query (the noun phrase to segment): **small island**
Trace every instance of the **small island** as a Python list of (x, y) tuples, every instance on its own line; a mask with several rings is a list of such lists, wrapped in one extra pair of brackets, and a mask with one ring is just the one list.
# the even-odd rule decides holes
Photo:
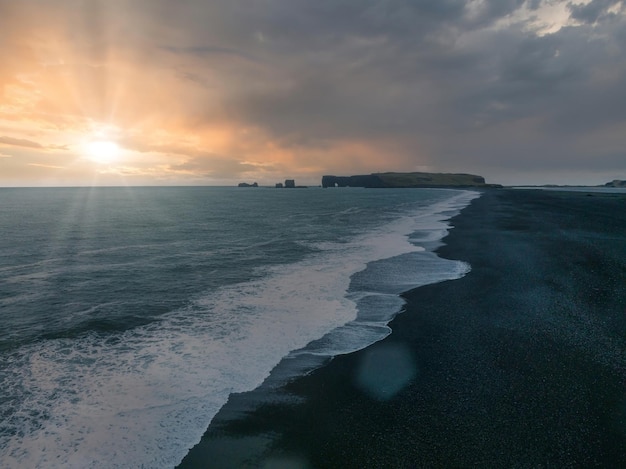
[[(295, 184), (295, 180), (293, 179), (287, 179), (282, 183), (276, 183), (274, 187), (279, 189), (286, 188), (288, 189), (293, 188), (307, 188), (307, 186), (299, 186)], [(238, 184), (238, 187), (242, 187), (246, 188), (255, 187), (253, 188), (259, 187), (258, 183), (256, 182), (255, 182), (251, 184), (243, 182), (242, 182)]]
[(337, 176), (327, 175), (322, 177), (322, 185), (324, 188), (331, 187), (354, 187), (377, 188), (431, 188), (442, 187), (447, 188), (451, 187), (456, 188), (472, 187), (487, 188), (501, 188), (502, 186), (498, 184), (487, 184), (482, 176), (460, 173), (436, 173), (414, 172), (404, 173), (387, 172), (383, 173), (373, 173), (369, 175), (341, 176)]

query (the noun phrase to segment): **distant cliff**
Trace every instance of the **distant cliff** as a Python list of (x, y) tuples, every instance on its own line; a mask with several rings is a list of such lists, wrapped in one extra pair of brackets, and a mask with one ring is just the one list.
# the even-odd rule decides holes
[(626, 188), (626, 180), (614, 180), (605, 184), (605, 187), (622, 187)]
[(388, 173), (375, 173), (368, 175), (342, 176), (337, 176), (327, 175), (322, 177), (322, 187), (355, 187), (378, 188), (416, 188), (439, 187), (501, 187), (500, 185), (492, 184), (486, 184), (485, 179), (481, 176), (469, 174), (439, 173), (426, 173), (422, 172), (400, 173), (386, 172)]

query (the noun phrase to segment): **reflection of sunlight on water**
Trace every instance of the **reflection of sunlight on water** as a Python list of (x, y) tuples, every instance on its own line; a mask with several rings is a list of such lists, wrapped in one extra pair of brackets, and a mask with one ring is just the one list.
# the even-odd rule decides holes
[(372, 347), (365, 352), (364, 357), (358, 367), (355, 384), (371, 398), (382, 401), (391, 399), (414, 379), (417, 374), (417, 367), (411, 351), (406, 345), (385, 344)]

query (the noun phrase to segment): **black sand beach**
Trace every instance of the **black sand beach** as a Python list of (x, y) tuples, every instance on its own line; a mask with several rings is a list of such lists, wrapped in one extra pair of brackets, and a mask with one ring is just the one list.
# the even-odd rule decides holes
[(180, 467), (364, 468), (403, 467), (626, 467), (626, 195), (528, 190), (497, 190), (487, 191), (452, 221), (454, 228), (437, 254), (471, 263), (472, 271), (462, 279), (421, 287), (405, 294), (407, 305), (391, 324), (393, 334), (365, 350), (336, 358), (327, 365), (260, 398), (263, 404), (249, 409), (262, 391), (233, 396), (210, 426), (201, 443), (191, 451)]

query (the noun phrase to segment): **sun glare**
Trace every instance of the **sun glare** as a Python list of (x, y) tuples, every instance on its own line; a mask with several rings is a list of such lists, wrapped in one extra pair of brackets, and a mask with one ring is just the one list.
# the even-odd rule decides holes
[(117, 160), (119, 156), (120, 150), (119, 146), (115, 142), (106, 140), (101, 140), (99, 141), (92, 141), (87, 146), (87, 156), (93, 161), (100, 164), (109, 164)]

